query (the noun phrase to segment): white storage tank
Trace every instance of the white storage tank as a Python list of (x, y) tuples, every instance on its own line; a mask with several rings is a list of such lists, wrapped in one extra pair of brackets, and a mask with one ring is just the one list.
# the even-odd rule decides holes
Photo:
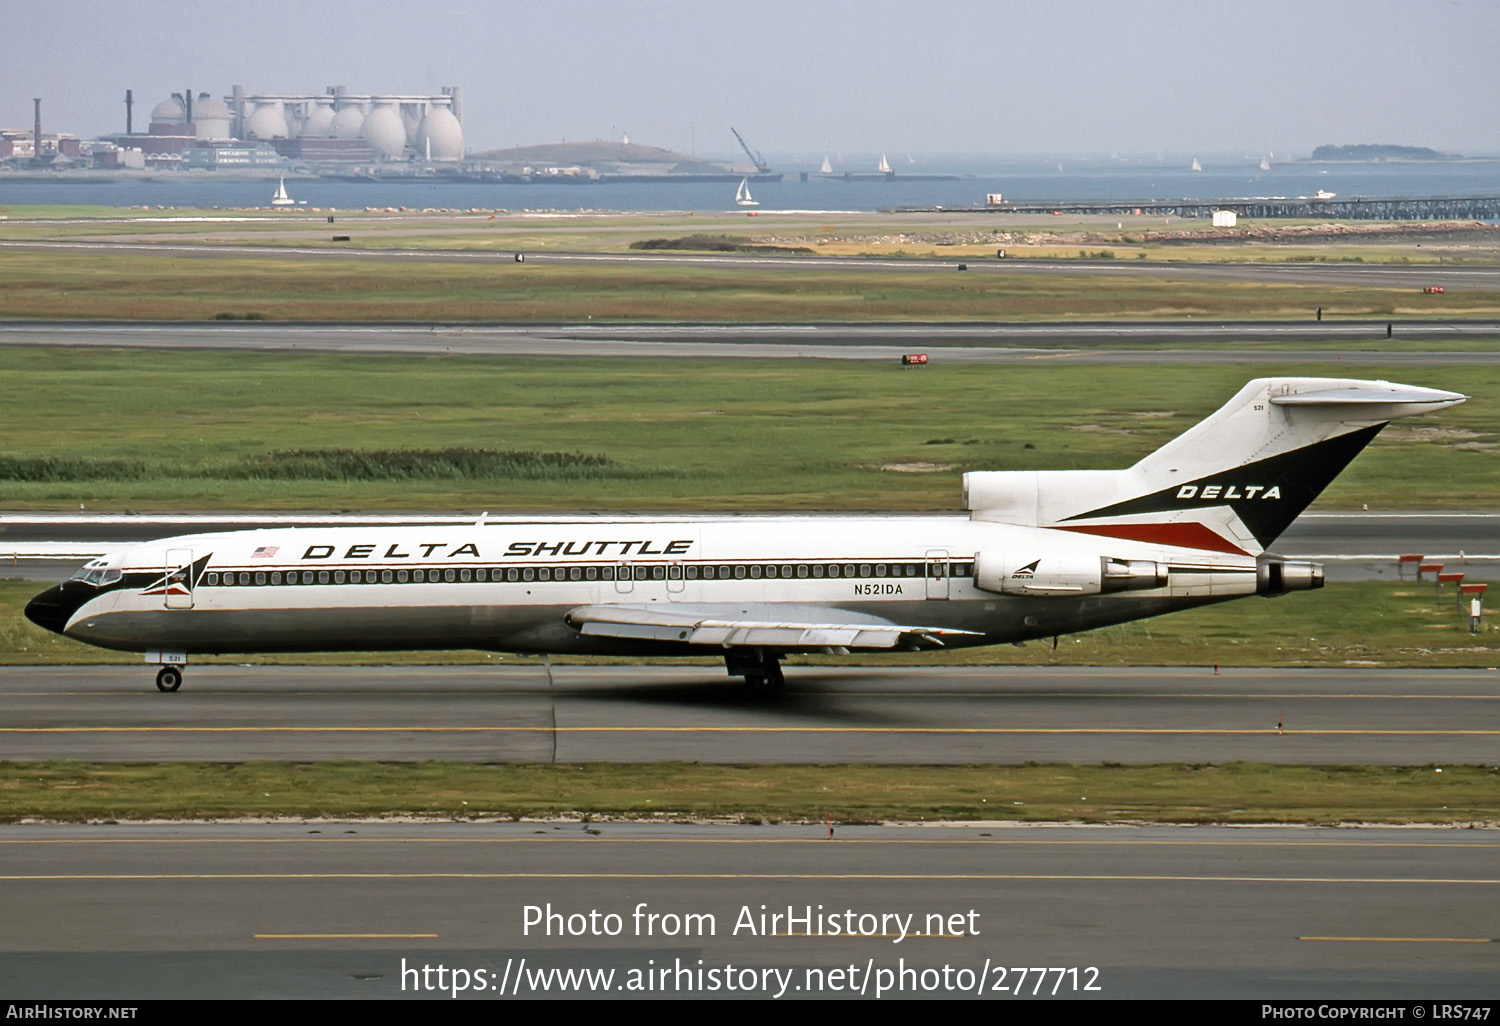
[(1212, 225), (1217, 228), (1221, 227), (1232, 228), (1237, 226), (1237, 213), (1233, 211), (1217, 210), (1212, 213)]
[(331, 98), (319, 98), (311, 104), (306, 118), (300, 127), (299, 134), (300, 138), (326, 138), (332, 134), (332, 126), (335, 116)]
[(186, 120), (185, 104), (179, 94), (174, 95), (158, 104), (151, 110), (151, 123), (174, 124), (183, 124)]
[(365, 117), (364, 113), (358, 106), (350, 105), (339, 109), (330, 122), (330, 130), (332, 137), (340, 139), (356, 139), (361, 137), (361, 131)]
[(208, 140), (225, 140), (231, 138), (232, 113), (227, 105), (211, 97), (207, 92), (199, 94), (193, 105), (193, 120), (196, 138)]
[(266, 101), (257, 105), (246, 125), (246, 138), (261, 140), (282, 139), (288, 138), (289, 134), (284, 110), (280, 101)]
[(396, 107), (390, 103), (381, 103), (366, 117), (360, 134), (378, 157), (386, 159), (398, 159), (404, 151), (406, 142), (406, 131)]
[(463, 152), (462, 126), (457, 119), (447, 107), (433, 106), (419, 125), (416, 148), (419, 153), (435, 161), (455, 161), (461, 159)]

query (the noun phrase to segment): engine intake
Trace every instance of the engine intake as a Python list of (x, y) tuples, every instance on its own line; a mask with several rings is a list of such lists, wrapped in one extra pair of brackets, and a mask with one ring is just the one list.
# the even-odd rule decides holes
[(1281, 557), (1262, 555), (1257, 561), (1257, 594), (1264, 596), (1277, 596), (1291, 591), (1310, 590), (1322, 588), (1325, 582), (1323, 565), (1315, 562), (1302, 560), (1287, 560)]

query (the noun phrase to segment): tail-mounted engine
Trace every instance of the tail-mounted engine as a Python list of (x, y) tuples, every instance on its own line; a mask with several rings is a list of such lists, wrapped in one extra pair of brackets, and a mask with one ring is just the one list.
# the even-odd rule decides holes
[(1319, 563), (1302, 560), (1288, 560), (1278, 556), (1263, 555), (1257, 559), (1257, 595), (1276, 596), (1292, 591), (1319, 589), (1324, 586), (1324, 567)]
[(1125, 560), (1103, 556), (1066, 554), (1035, 557), (1025, 554), (997, 553), (980, 553), (976, 560), (975, 583), (978, 588), (996, 593), (1037, 596), (1081, 596), (1165, 587), (1168, 583), (1168, 568), (1166, 564), (1148, 560)]

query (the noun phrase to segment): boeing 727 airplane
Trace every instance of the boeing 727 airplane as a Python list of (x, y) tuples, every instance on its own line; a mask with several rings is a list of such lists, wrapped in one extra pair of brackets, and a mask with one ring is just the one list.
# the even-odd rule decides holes
[(1316, 378), (1268, 378), (1251, 381), (1217, 412), (1126, 470), (983, 471), (964, 474), (964, 515), (896, 517), (826, 516), (491, 520), (437, 527), (350, 526), (237, 531), (175, 537), (123, 549), (87, 563), (73, 578), (38, 595), (25, 607), (28, 618), (44, 628), (104, 648), (144, 652), (163, 691), (177, 691), (189, 654), (474, 649), (519, 653), (656, 656), (723, 655), (729, 672), (759, 691), (780, 688), (784, 655), (989, 645), (1062, 635), (1248, 595), (1271, 596), (1323, 586), (1321, 565), (1274, 556), (1265, 550), (1390, 420), (1456, 406), (1466, 395), (1381, 381)]

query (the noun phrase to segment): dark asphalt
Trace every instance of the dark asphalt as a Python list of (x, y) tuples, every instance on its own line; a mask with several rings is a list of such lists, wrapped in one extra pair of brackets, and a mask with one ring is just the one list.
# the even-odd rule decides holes
[[(503, 977), (508, 997), (543, 996), (537, 970), (590, 968), (616, 972), (594, 990), (553, 984), (548, 996), (630, 997), (631, 974), (669, 969), (644, 996), (823, 996), (896, 996), (1014, 999), (1018, 982), (1025, 997), (1105, 998), (1494, 1000), (1499, 959), (1500, 830), (1011, 827), (991, 825), (840, 827), (830, 841), (823, 825), (737, 826), (555, 822), (427, 824), (328, 823), (29, 826), (0, 827), (0, 899), (7, 925), (0, 937), (0, 992), (30, 998), (449, 998), (453, 969), (492, 998)], [(744, 991), (706, 990), (709, 982), (732, 966)], [(1053, 967), (1042, 988), (1014, 967)], [(761, 912), (788, 914), (808, 921), (761, 924)], [(834, 917), (853, 926), (853, 937), (826, 932)]]
[(406, 667), (188, 666), (181, 693), (157, 693), (153, 666), (10, 667), (0, 670), (0, 760), (75, 759), (92, 761), (364, 759), (390, 761), (438, 759), (484, 762), (603, 762), (1017, 764), (1025, 762), (1367, 764), (1492, 763), (1500, 746), (1500, 674), (1495, 670), (1275, 669), (1031, 667), (787, 667), (787, 691), (772, 703), (752, 698), (718, 666), (554, 666), (551, 684), (541, 665), (513, 666), (498, 658), (493, 666)]

